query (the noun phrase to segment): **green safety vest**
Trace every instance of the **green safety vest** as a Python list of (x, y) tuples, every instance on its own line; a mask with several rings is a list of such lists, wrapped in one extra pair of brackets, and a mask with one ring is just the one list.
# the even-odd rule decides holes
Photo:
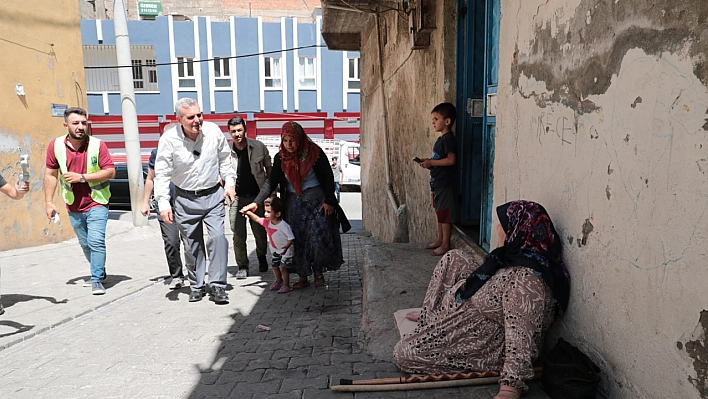
[[(66, 136), (62, 136), (55, 139), (54, 144), (54, 153), (59, 165), (59, 178), (63, 199), (67, 205), (72, 205), (75, 199), (71, 184), (66, 181), (62, 176), (67, 170), (67, 161), (65, 139)], [(101, 140), (94, 137), (89, 137), (87, 156), (87, 165), (85, 174), (95, 173), (101, 170), (99, 163), (99, 152)], [(91, 198), (96, 202), (104, 205), (108, 204), (110, 196), (110, 182), (107, 180), (102, 182), (88, 182), (91, 189)]]

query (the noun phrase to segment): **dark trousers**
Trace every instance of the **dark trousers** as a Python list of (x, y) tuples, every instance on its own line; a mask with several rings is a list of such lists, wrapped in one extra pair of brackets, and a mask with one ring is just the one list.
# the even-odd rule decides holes
[[(170, 275), (173, 278), (184, 278), (183, 269), (183, 265), (180, 253), (182, 238), (179, 232), (179, 228), (175, 223), (171, 224), (164, 222), (158, 213), (158, 219), (162, 235), (164, 246), (164, 250)], [(188, 268), (194, 268), (194, 257), (187, 251), (185, 251), (185, 262)]]
[[(247, 238), (246, 219), (250, 222), (251, 229), (256, 243), (256, 253), (259, 260), (265, 258), (267, 254), (267, 234), (265, 228), (258, 223), (240, 214), (240, 209), (245, 206), (253, 202), (256, 196), (237, 196), (236, 202), (231, 205), (229, 212), (230, 223), (233, 234), (233, 244), (236, 262), (239, 269), (249, 269), (249, 262), (247, 248), (246, 244)], [(264, 206), (259, 206), (255, 213), (259, 217), (264, 217)]]

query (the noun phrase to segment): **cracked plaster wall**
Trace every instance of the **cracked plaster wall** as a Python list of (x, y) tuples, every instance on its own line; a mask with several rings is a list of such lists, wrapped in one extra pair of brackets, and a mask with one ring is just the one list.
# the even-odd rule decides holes
[[(392, 11), (381, 13), (381, 27), (383, 44), (383, 89), (388, 117), (391, 175), (392, 186), (399, 203), (406, 205), (409, 242), (433, 241), (437, 236), (437, 226), (430, 200), (429, 173), (411, 160), (415, 157), (430, 157), (434, 142), (440, 136), (432, 129), (431, 110), (437, 103), (455, 101), (455, 75), (456, 25), (449, 22), (456, 19), (456, 1), (444, 0), (436, 8), (436, 29), (432, 32), (430, 48), (412, 51), (407, 16)], [(362, 31), (360, 68), (361, 80), (361, 109), (362, 207), (364, 228), (370, 231), (377, 240), (390, 243), (396, 234), (397, 221), (396, 214), (387, 195), (387, 189), (384, 156), (385, 144), (383, 102), (381, 91), (381, 69), (379, 65), (377, 27), (373, 14)]]
[[(51, 117), (51, 104), (56, 103), (71, 106), (85, 106), (85, 89), (78, 4), (75, 0), (38, 0), (30, 2), (3, 2), (3, 11), (0, 15), (0, 51), (7, 56), (0, 77), (0, 108), (3, 116), (0, 120), (0, 172), (11, 184), (15, 183), (22, 170), (19, 164), (18, 146), (30, 155), (30, 192), (17, 202), (0, 194), (0, 232), (3, 238), (0, 242), (0, 250), (32, 246), (65, 240), (74, 236), (64, 205), (59, 205), (61, 221), (57, 224), (49, 224), (44, 212), (43, 177), (47, 143), (52, 139), (66, 132), (62, 124), (63, 118)], [(26, 95), (20, 96), (15, 94), (15, 83), (22, 83)], [(55, 202), (61, 203), (60, 195), (55, 195)]]
[(567, 313), (554, 327), (549, 341), (561, 334), (589, 354), (603, 369), (602, 394), (614, 398), (708, 398), (708, 373), (705, 344), (708, 270), (705, 265), (708, 230), (708, 71), (705, 61), (708, 53), (707, 5), (701, 1), (574, 0), (570, 1), (502, 0), (497, 138), (495, 144), (494, 201), (497, 205), (520, 197), (539, 201), (548, 209), (564, 242), (564, 256), (572, 276), (571, 304)]

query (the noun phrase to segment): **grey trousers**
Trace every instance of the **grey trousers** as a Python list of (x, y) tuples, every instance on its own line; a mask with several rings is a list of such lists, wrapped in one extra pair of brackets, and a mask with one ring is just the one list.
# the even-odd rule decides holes
[[(246, 219), (250, 222), (251, 229), (256, 243), (256, 253), (258, 258), (265, 258), (267, 254), (267, 234), (265, 228), (258, 223), (240, 214), (240, 209), (245, 206), (253, 202), (256, 196), (248, 197), (244, 197), (238, 196), (236, 202), (231, 205), (229, 212), (229, 218), (233, 235), (233, 242), (236, 261), (239, 269), (249, 269), (249, 262), (246, 243), (247, 239)], [(259, 206), (255, 213), (260, 217), (264, 217), (264, 206)]]
[[(185, 241), (185, 252), (190, 252), (194, 259), (194, 265), (186, 264), (191, 291), (204, 289), (208, 249), (209, 266), (208, 270), (210, 286), (225, 287), (227, 278), (228, 244), (224, 229), (225, 209), (223, 201), (224, 189), (220, 187), (215, 192), (206, 195), (189, 192), (176, 188), (175, 193), (174, 219)], [(206, 226), (208, 237), (205, 245), (203, 238), (204, 226)]]

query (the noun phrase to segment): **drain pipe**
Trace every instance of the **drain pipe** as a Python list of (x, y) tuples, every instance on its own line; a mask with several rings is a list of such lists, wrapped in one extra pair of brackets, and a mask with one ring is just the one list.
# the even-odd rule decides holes
[(393, 185), (391, 177), (388, 113), (387, 108), (387, 103), (384, 88), (385, 81), (383, 75), (384, 67), (382, 38), (379, 8), (375, 14), (377, 30), (378, 53), (380, 73), (380, 89), (382, 101), (384, 128), (384, 138), (385, 142), (384, 151), (384, 157), (386, 178), (387, 194), (393, 209), (396, 214), (396, 229), (395, 227), (393, 242), (398, 243), (409, 242), (408, 230), (408, 226), (406, 214), (406, 204), (399, 205), (393, 189)]

